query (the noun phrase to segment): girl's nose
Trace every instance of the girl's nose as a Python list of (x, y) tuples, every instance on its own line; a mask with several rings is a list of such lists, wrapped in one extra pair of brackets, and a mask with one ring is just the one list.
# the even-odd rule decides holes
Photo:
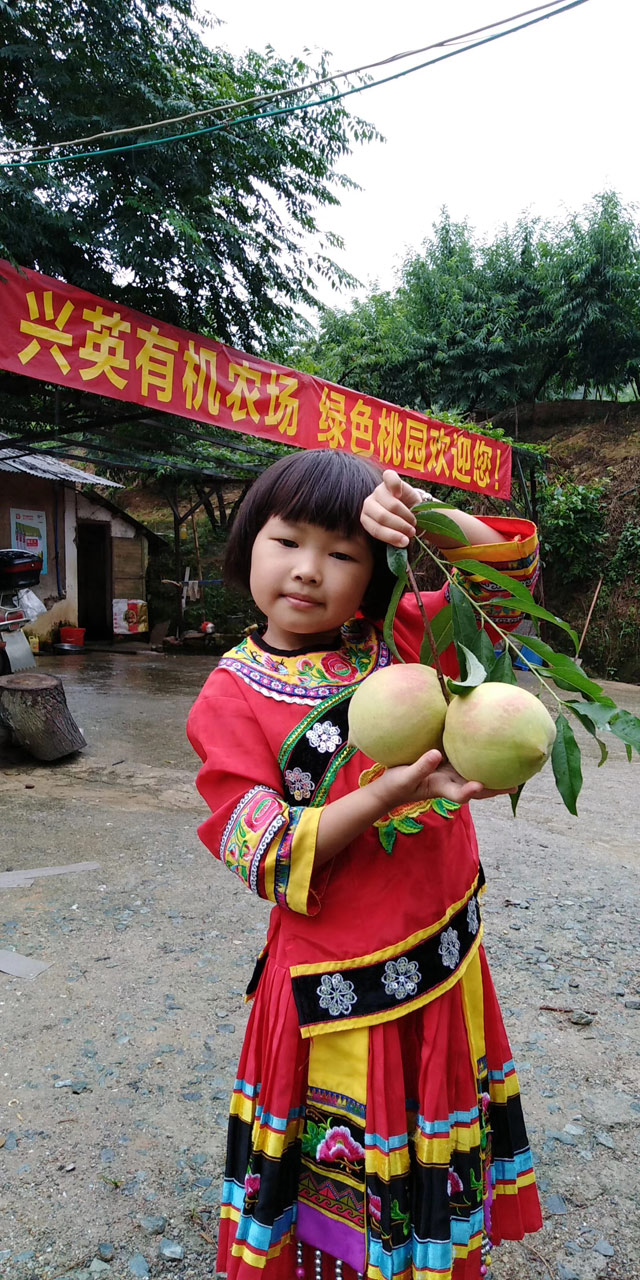
[(296, 565), (294, 571), (294, 577), (306, 582), (319, 582), (321, 575), (321, 570), (317, 558), (311, 555), (301, 556)]

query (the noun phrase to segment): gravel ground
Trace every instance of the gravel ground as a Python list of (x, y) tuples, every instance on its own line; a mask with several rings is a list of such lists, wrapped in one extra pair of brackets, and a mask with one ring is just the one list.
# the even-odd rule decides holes
[[(30, 887), (0, 889), (0, 945), (43, 960), (52, 966), (32, 980), (0, 976), (0, 1270), (9, 1280), (130, 1280), (131, 1275), (206, 1280), (213, 1274), (216, 1209), (224, 1151), (227, 1104), (247, 1015), (241, 997), (264, 933), (269, 908), (248, 895), (199, 845), (195, 828), (204, 811), (193, 787), (196, 762), (184, 737), (185, 715), (208, 671), (202, 658), (105, 654), (40, 661), (41, 669), (63, 674), (68, 700), (91, 745), (82, 756), (46, 767), (13, 753), (0, 759), (0, 819), (4, 827), (2, 870), (98, 861), (98, 869), (35, 879)], [(577, 821), (565, 813), (548, 770), (528, 785), (514, 823), (506, 799), (474, 807), (489, 889), (485, 898), (486, 945), (518, 1068), (544, 1209), (545, 1229), (523, 1244), (507, 1245), (494, 1255), (493, 1280), (636, 1280), (640, 1277), (639, 1078), (640, 978), (637, 959), (640, 849), (635, 808), (638, 768), (614, 742), (609, 762), (598, 772), (590, 742), (584, 745), (585, 785)], [(640, 689), (619, 684), (609, 689), (621, 705), (640, 714)]]

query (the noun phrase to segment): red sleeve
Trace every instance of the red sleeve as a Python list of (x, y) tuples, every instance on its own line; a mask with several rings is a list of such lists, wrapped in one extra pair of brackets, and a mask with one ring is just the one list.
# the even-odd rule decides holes
[(290, 806), (281, 795), (282, 781), (278, 763), (255, 713), (233, 675), (217, 670), (208, 680), (189, 714), (186, 734), (203, 763), (197, 778), (197, 788), (212, 812), (198, 830), (203, 844), (253, 892), (283, 907), (305, 914), (316, 914), (320, 904), (310, 885), (315, 855), (317, 828), (323, 808)]

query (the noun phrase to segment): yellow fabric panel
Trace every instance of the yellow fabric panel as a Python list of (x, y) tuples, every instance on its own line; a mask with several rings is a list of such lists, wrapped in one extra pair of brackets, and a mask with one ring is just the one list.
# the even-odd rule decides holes
[(479, 956), (477, 951), (466, 969), (461, 982), (462, 1002), (470, 1049), (473, 1074), (475, 1079), (478, 1074), (478, 1064), (485, 1056), (484, 1017), (484, 1005), (482, 971)]
[(478, 1148), (480, 1139), (479, 1126), (477, 1122), (469, 1126), (451, 1126), (450, 1134), (437, 1137), (433, 1136), (427, 1137), (420, 1132), (416, 1134), (414, 1142), (416, 1159), (421, 1165), (428, 1166), (435, 1164), (445, 1167), (449, 1166), (452, 1151), (463, 1152), (467, 1153)]
[(253, 1127), (252, 1136), (252, 1147), (255, 1152), (263, 1152), (267, 1157), (277, 1160), (281, 1159), (284, 1151), (302, 1135), (304, 1124), (303, 1118), (290, 1123), (284, 1133), (278, 1133), (263, 1126), (256, 1120)]
[(538, 542), (537, 534), (533, 533), (528, 537), (518, 541), (514, 540), (500, 543), (493, 543), (476, 546), (466, 546), (444, 549), (444, 554), (451, 564), (457, 565), (466, 560), (472, 560), (491, 565), (511, 561), (518, 561), (528, 558), (536, 549)]
[[(346, 1093), (356, 1101), (366, 1105), (369, 1050), (369, 1034), (367, 1026), (354, 1028), (350, 1026), (342, 1031), (335, 1031), (331, 1038), (312, 1036), (309, 1057), (308, 1080), (309, 1087), (317, 1087), (329, 1092)], [(334, 1031), (333, 1026), (328, 1029)]]
[[(243, 1242), (234, 1241), (231, 1251), (232, 1255), (240, 1258), (247, 1264), (257, 1269), (264, 1270), (265, 1263), (270, 1259), (278, 1257), (286, 1246), (293, 1240), (293, 1228), (265, 1254), (257, 1253)], [(236, 1221), (240, 1220), (235, 1216)]]
[(518, 1190), (524, 1187), (535, 1183), (535, 1172), (532, 1170), (526, 1173), (517, 1175), (515, 1183), (497, 1183), (494, 1189), (494, 1196), (505, 1195), (511, 1196), (518, 1194)]
[(291, 863), (289, 881), (286, 894), (287, 904), (290, 909), (301, 914), (308, 914), (310, 882), (313, 873), (316, 848), (318, 827), (322, 813), (322, 807), (317, 808), (306, 808), (302, 814), (294, 835), (291, 850)]
[[(404, 1176), (408, 1174), (410, 1165), (409, 1153), (407, 1148), (389, 1151), (389, 1153), (384, 1153), (377, 1148), (367, 1147), (365, 1161), (366, 1174), (376, 1174), (386, 1183), (393, 1177)], [(446, 1161), (448, 1165), (448, 1152)]]
[(517, 1074), (515, 1072), (506, 1077), (505, 1082), (497, 1082), (491, 1081), (489, 1085), (489, 1089), (492, 1101), (499, 1104), (506, 1103), (509, 1098), (519, 1095), (520, 1092)]

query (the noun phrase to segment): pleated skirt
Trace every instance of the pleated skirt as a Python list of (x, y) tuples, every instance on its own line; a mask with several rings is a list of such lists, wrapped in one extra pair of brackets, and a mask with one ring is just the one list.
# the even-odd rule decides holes
[[(324, 1034), (314, 1042), (301, 1038), (288, 970), (268, 959), (254, 999), (231, 1104), (217, 1266), (231, 1280), (256, 1280), (262, 1270), (268, 1280), (357, 1280), (479, 1280), (490, 1273), (492, 1246), (540, 1229), (542, 1220), (514, 1065), (483, 949), (478, 950), (474, 983), (459, 982), (417, 1010), (353, 1033)], [(357, 1077), (364, 1087), (349, 1087)]]

